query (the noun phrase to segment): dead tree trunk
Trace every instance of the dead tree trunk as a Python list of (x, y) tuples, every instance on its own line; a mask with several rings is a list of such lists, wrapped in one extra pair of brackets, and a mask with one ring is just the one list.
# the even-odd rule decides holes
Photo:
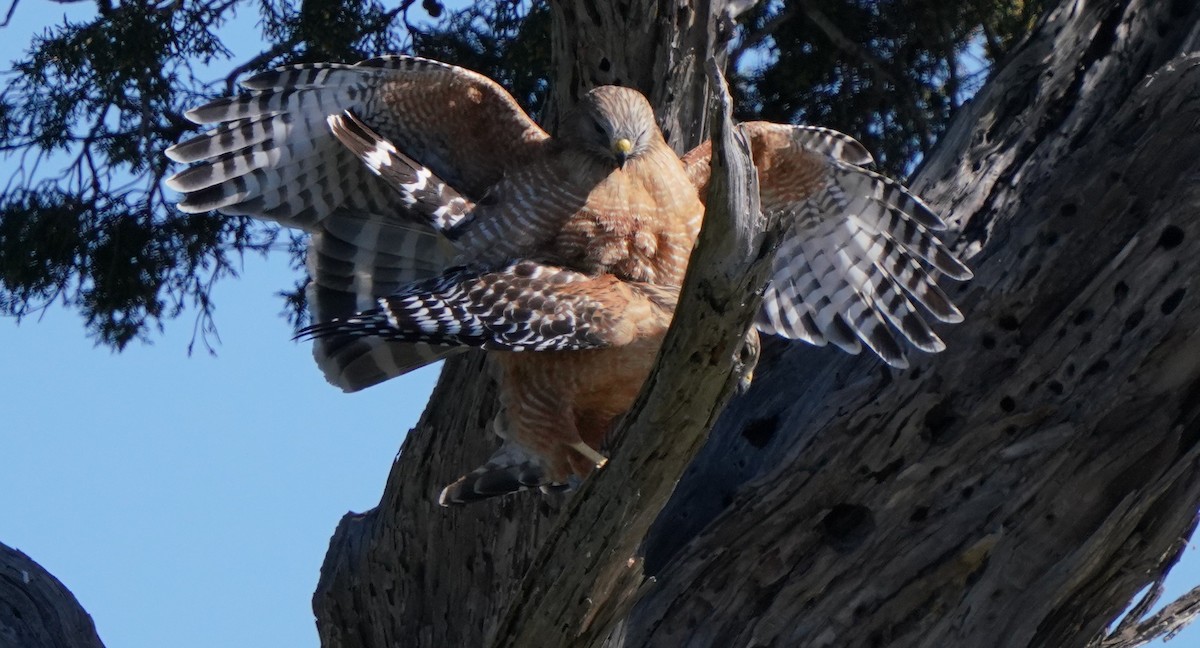
[[(1200, 498), (1200, 310), (1193, 279), (1200, 274), (1200, 100), (1200, 7), (1194, 3), (1129, 0), (1102, 3), (1064, 2), (961, 113), (914, 186), (961, 229), (957, 247), (969, 256), (977, 278), (954, 294), (968, 321), (942, 332), (950, 349), (897, 373), (872, 361), (796, 344), (768, 343), (753, 389), (729, 407), (643, 542), (644, 570), (656, 578), (610, 602), (625, 618), (604, 637), (588, 633), (588, 644), (616, 646), (1132, 646), (1194, 611), (1185, 605), (1157, 624), (1124, 623), (1108, 638), (1103, 631), (1137, 591), (1161, 578), (1186, 542)], [(436, 508), (436, 491), (464, 467), (477, 465), (493, 448), (482, 432), (495, 407), (477, 356), (449, 363), (426, 414), (404, 444), (378, 509), (344, 519), (333, 540), (313, 603), (324, 646), (479, 646), (495, 634), (513, 597), (538, 598), (540, 589), (519, 587), (557, 514), (533, 495), (450, 511)], [(698, 10), (657, 2), (658, 20), (589, 11), (590, 2), (556, 7), (556, 24), (582, 25), (601, 44), (650, 30), (671, 42), (695, 44)], [(669, 69), (662, 89), (640, 87), (650, 96), (695, 97), (696, 74), (674, 77)], [(636, 51), (558, 66), (558, 70), (638, 64)], [(558, 578), (583, 576), (567, 568)]]

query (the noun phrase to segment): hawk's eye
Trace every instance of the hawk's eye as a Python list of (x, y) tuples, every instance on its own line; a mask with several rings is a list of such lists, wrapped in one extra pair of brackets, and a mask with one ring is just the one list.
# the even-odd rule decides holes
[(594, 130), (595, 128), (596, 133), (602, 136), (607, 137), (607, 133), (603, 127), (597, 122), (593, 122)]

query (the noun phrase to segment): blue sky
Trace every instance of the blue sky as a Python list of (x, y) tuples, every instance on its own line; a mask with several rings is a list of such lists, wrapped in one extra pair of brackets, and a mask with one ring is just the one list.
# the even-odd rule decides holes
[[(329, 386), (313, 363), (309, 344), (293, 342), (276, 292), (293, 284), (296, 278), (283, 253), (269, 259), (247, 258), (239, 279), (220, 282), (214, 291), (220, 339), (215, 358), (202, 351), (188, 357), (194, 313), (185, 313), (148, 345), (134, 343), (120, 355), (87, 340), (79, 314), (56, 307), (20, 323), (0, 317), (0, 387), (6, 428), (0, 431), (0, 541), (27, 553), (67, 585), (93, 617), (101, 637), (110, 648), (318, 646), (310, 602), (328, 542), (342, 514), (375, 507), (404, 434), (418, 419), (439, 372), (428, 368), (353, 395)], [(94, 5), (20, 3), (11, 25), (1, 30), (0, 57), (6, 65), (20, 54), (32, 34), (62, 19), (64, 7), (75, 17), (90, 16)], [(252, 19), (232, 41), (257, 47)], [(0, 174), (6, 177), (15, 162), (0, 159)]]
[(0, 373), (7, 429), (0, 436), (5, 468), (0, 474), (0, 540), (27, 553), (63, 581), (91, 613), (108, 647), (317, 646), (309, 603), (330, 535), (344, 512), (368, 510), (378, 502), (393, 456), (423, 407), (438, 371), (428, 369), (351, 396), (327, 385), (312, 361), (307, 344), (293, 343), (273, 293), (292, 279), (285, 262), (248, 262), (242, 279), (217, 285), (222, 344), (217, 357), (185, 354), (192, 327), (188, 317), (173, 322), (153, 346), (135, 345), (120, 355), (91, 345), (76, 314), (52, 308), (41, 321), (0, 320), (0, 344), (6, 359)]
[[(293, 342), (275, 291), (291, 286), (295, 278), (282, 254), (271, 259), (247, 258), (240, 279), (220, 282), (214, 292), (221, 339), (217, 356), (186, 354), (194, 321), (185, 313), (149, 345), (135, 344), (120, 354), (92, 345), (77, 314), (57, 308), (20, 323), (0, 318), (0, 385), (7, 428), (0, 431), (0, 540), (27, 553), (66, 584), (90, 613), (109, 648), (318, 646), (309, 603), (330, 536), (343, 513), (371, 508), (378, 502), (391, 463), (408, 429), (416, 422), (437, 376), (437, 368), (426, 369), (351, 396), (327, 385), (312, 361), (308, 344)], [(19, 55), (32, 33), (61, 18), (64, 7), (76, 15), (89, 15), (92, 6), (26, 3), (20, 4), (0, 46), (4, 64)], [(1200, 560), (1192, 548), (1172, 579), (1167, 596), (1178, 595), (1200, 580)], [(1170, 645), (1200, 645), (1200, 630), (1191, 630)], [(234, 27), (253, 43), (253, 19)], [(13, 161), (0, 161), (5, 177)]]

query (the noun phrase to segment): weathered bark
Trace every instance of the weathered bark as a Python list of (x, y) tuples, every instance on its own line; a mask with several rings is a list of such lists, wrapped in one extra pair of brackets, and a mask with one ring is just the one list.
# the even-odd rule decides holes
[(51, 574), (23, 553), (0, 543), (0, 648), (103, 648), (91, 618), (67, 588)]
[(1193, 51), (1200, 10), (1193, 3), (1065, 3), (965, 110), (927, 164), (916, 188), (963, 228), (959, 249), (983, 250), (970, 261), (978, 275), (955, 294), (968, 321), (945, 332), (949, 350), (898, 374), (873, 368), (870, 361), (794, 346), (760, 375), (754, 391), (728, 412), (647, 543), (647, 568), (662, 584), (643, 598), (630, 620), (625, 645), (1082, 646), (1094, 639), (1135, 593), (1172, 564), (1192, 528), (1200, 492), (1195, 441), (1200, 430), (1200, 310), (1190, 290), (1200, 262), (1200, 223), (1195, 219), (1200, 73)]
[(1159, 638), (1169, 640), (1187, 626), (1191, 624), (1200, 613), (1200, 587), (1195, 588), (1147, 618), (1147, 614), (1160, 599), (1163, 589), (1161, 576), (1129, 611), (1115, 629), (1104, 637), (1099, 637), (1090, 644), (1090, 648), (1129, 648), (1145, 645)]
[[(1140, 645), (1155, 628), (1128, 621), (1106, 639), (1103, 631), (1139, 589), (1157, 580), (1175, 560), (1193, 526), (1200, 493), (1200, 308), (1192, 284), (1200, 269), (1200, 185), (1200, 55), (1200, 9), (1194, 2), (1127, 1), (1065, 4), (1053, 13), (958, 118), (917, 179), (916, 189), (963, 230), (956, 246), (971, 255), (977, 278), (952, 292), (968, 321), (943, 331), (949, 350), (898, 372), (829, 350), (768, 341), (754, 388), (727, 409), (643, 544), (644, 570), (656, 578), (612, 601), (608, 610), (631, 611), (607, 638), (611, 646), (1031, 646)], [(314, 603), (325, 646), (477, 646), (496, 632), (507, 605), (533, 609), (545, 590), (518, 589), (556, 515), (533, 495), (444, 512), (433, 501), (440, 485), (483, 460), (494, 446), (481, 432), (494, 407), (474, 357), (449, 364), (429, 409), (399, 455), (379, 509), (344, 520), (334, 538)], [(608, 475), (629, 460), (620, 448), (610, 465), (567, 509), (562, 525), (571, 526)], [(593, 21), (595, 43), (613, 42), (645, 20), (634, 14), (625, 22)], [(569, 580), (594, 573), (566, 566), (550, 575)], [(618, 58), (634, 69), (640, 58), (628, 51)]]

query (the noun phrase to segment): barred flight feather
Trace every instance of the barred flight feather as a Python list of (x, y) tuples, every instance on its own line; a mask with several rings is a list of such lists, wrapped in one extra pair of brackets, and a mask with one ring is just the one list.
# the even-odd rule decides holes
[(548, 482), (543, 458), (520, 444), (506, 429), (507, 414), (503, 406), (492, 422), (493, 432), (503, 440), (501, 447), (482, 465), (443, 488), (437, 502), (442, 506), (462, 505), (493, 497), (538, 487), (547, 492), (556, 490), (555, 485)]
[[(329, 64), (291, 66), (251, 76), (242, 82), (247, 94), (216, 100), (185, 113), (189, 120), (214, 127), (166, 150), (174, 161), (197, 164), (167, 180), (167, 186), (184, 194), (180, 209), (186, 212), (220, 211), (255, 216), (314, 233), (307, 264), (314, 283), (309, 292), (309, 307), (315, 321), (353, 313), (408, 282), (438, 275), (455, 254), (430, 228), (429, 214), (449, 226), (465, 211), (466, 201), (447, 186), (419, 196), (415, 204), (379, 177), (331, 133), (326, 118), (351, 109), (366, 127), (407, 154), (425, 162), (434, 175), (480, 195), (504, 175), (506, 162), (521, 164), (547, 135), (531, 121), (502, 88), (482, 75), (434, 61), (409, 57), (383, 57), (355, 65)], [(313, 351), (330, 381), (351, 391), (397, 375), (446, 353), (397, 342), (361, 341), (336, 347), (319, 340)], [(456, 106), (416, 117), (415, 107), (440, 103)], [(506, 150), (511, 155), (475, 165), (483, 151)], [(477, 101), (453, 101), (469, 90)], [(444, 203), (425, 210), (431, 199)]]
[(402, 153), (390, 142), (372, 130), (348, 109), (340, 115), (331, 115), (328, 119), (329, 126), (334, 135), (374, 173), (382, 178), (412, 211), (426, 218), (428, 224), (436, 230), (452, 236), (452, 229), (469, 214), (473, 205), (423, 165)]
[[(427, 228), (407, 223), (340, 213), (324, 220), (310, 239), (306, 263), (311, 282), (307, 291), (308, 306), (314, 322), (326, 321), (375, 307), (379, 298), (396, 292), (409, 283), (439, 275), (450, 264), (451, 252), (437, 234)], [(437, 360), (454, 351), (444, 347), (360, 339), (356, 341), (316, 340), (313, 353), (319, 367), (330, 382), (346, 391), (357, 391)]]
[(865, 165), (874, 163), (873, 158), (864, 146), (855, 139), (845, 134), (835, 130), (816, 126), (798, 125), (792, 127), (791, 134), (796, 143), (806, 150), (854, 165)]
[[(744, 125), (769, 189), (763, 191), (763, 210), (780, 214), (786, 228), (756, 322), (759, 330), (820, 345), (831, 343), (854, 354), (863, 342), (888, 364), (901, 368), (908, 365), (904, 347), (894, 336), (898, 333), (906, 343), (926, 352), (938, 352), (946, 347), (915, 308), (917, 302), (939, 321), (960, 322), (962, 316), (929, 273), (927, 267), (960, 281), (970, 278), (972, 273), (947, 250), (933, 233), (945, 229), (945, 223), (928, 205), (899, 183), (858, 165), (870, 163), (870, 157), (857, 141), (827, 129), (752, 123)], [(812, 181), (811, 189), (777, 186), (782, 182)]]
[[(523, 260), (498, 270), (475, 267), (457, 268), (438, 277), (409, 284), (395, 294), (379, 300), (377, 308), (306, 327), (299, 336), (320, 339), (334, 337), (371, 337), (388, 340), (511, 351), (557, 351), (601, 348), (626, 343), (625, 333), (616, 331), (622, 312), (599, 297), (612, 286), (625, 286), (644, 301), (654, 303), (659, 309), (673, 310), (674, 300), (664, 296), (664, 290), (673, 294), (676, 290), (653, 287), (640, 291), (637, 284), (622, 284), (609, 277), (594, 278), (580, 273)], [(617, 300), (618, 308), (628, 302)]]

